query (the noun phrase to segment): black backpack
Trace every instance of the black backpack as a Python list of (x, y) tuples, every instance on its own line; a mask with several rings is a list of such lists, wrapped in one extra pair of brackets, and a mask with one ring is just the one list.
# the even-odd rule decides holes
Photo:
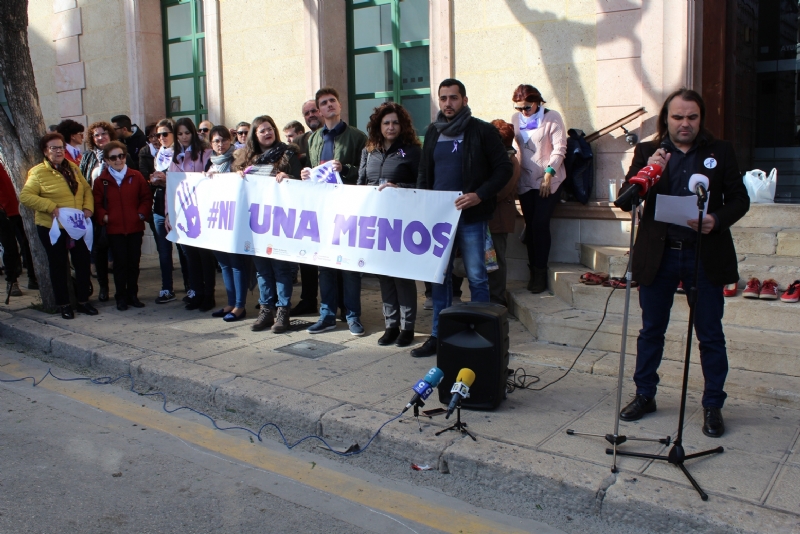
[(568, 129), (567, 150), (565, 161), (566, 186), (571, 196), (583, 204), (587, 204), (591, 195), (594, 181), (593, 166), (593, 153), (590, 144), (586, 141), (584, 131), (576, 129)]

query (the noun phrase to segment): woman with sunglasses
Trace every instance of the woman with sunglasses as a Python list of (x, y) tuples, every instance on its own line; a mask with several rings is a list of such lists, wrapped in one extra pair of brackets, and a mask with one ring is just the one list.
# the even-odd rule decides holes
[[(75, 272), (77, 306), (75, 311), (89, 315), (97, 315), (98, 311), (88, 302), (90, 291), (90, 255), (84, 239), (73, 240), (56, 219), (61, 208), (71, 208), (83, 211), (84, 216), (89, 218), (93, 215), (94, 205), (92, 191), (77, 166), (65, 159), (65, 139), (58, 133), (49, 133), (40, 139), (39, 148), (44, 157), (44, 161), (30, 170), (25, 185), (20, 193), (20, 202), (35, 212), (35, 221), (38, 235), (48, 257), (50, 277), (56, 301), (63, 319), (74, 319), (68, 288), (70, 277), (68, 252)], [(55, 244), (51, 243), (50, 233), (53, 223), (61, 227), (59, 237)]]
[[(188, 310), (198, 309), (202, 312), (210, 311), (216, 304), (214, 294), (217, 262), (212, 250), (186, 245), (181, 245), (186, 256), (189, 279), (188, 301), (185, 307)], [(175, 141), (172, 160), (167, 172), (205, 172), (210, 168), (212, 152), (198, 136), (194, 123), (191, 119), (184, 117), (177, 120), (175, 124)], [(169, 231), (171, 227), (168, 212), (165, 217), (165, 228)]]
[[(222, 276), (227, 295), (227, 305), (214, 313), (211, 316), (223, 318), (225, 322), (232, 322), (244, 319), (246, 315), (246, 300), (250, 276), (250, 267), (252, 263), (252, 256), (248, 254), (241, 254), (213, 251), (222, 271)], [(210, 158), (212, 163), (207, 174), (226, 173), (231, 173), (235, 149), (232, 145), (232, 136), (228, 128), (218, 125), (210, 129), (209, 138), (214, 155)]]
[(113, 141), (106, 144), (103, 148), (105, 167), (93, 185), (95, 212), (95, 224), (106, 227), (108, 240), (115, 266), (114, 273), (116, 308), (121, 311), (127, 310), (129, 305), (140, 309), (145, 306), (138, 298), (138, 283), (142, 241), (144, 230), (144, 221), (150, 218), (152, 203), (152, 193), (142, 174), (135, 170), (128, 168), (125, 162), (128, 155), (126, 144), (118, 141)]
[(551, 244), (550, 221), (556, 205), (559, 201), (563, 182), (566, 177), (564, 162), (566, 151), (566, 130), (561, 116), (558, 112), (545, 108), (541, 93), (531, 85), (521, 84), (514, 91), (512, 98), (516, 112), (512, 116), (511, 121), (515, 131), (515, 139), (521, 170), (517, 190), (526, 225), (525, 236), (528, 254), (530, 277), (527, 289), (535, 294), (547, 290), (547, 265)]
[[(162, 119), (153, 126), (152, 130), (148, 130), (148, 146), (140, 151), (140, 169), (146, 169), (143, 173), (150, 185), (153, 192), (153, 224), (155, 229), (154, 234), (158, 252), (162, 283), (162, 287), (155, 301), (156, 304), (163, 304), (175, 300), (173, 281), (173, 243), (166, 238), (168, 231), (165, 226), (166, 172), (171, 165), (174, 153), (173, 149), (174, 141), (174, 125), (171, 119)], [(184, 284), (184, 290), (189, 292), (188, 272), (185, 255), (181, 246), (177, 246)], [(148, 159), (148, 155), (152, 156), (152, 164)]]
[[(273, 119), (268, 116), (259, 116), (252, 121), (252, 126), (248, 135), (245, 148), (237, 151), (232, 169), (242, 175), (253, 165), (271, 165), (273, 169), (272, 174), (279, 183), (287, 179), (299, 179), (302, 167), (299, 157), (299, 147), (281, 142), (279, 132)], [(298, 269), (297, 264), (259, 256), (253, 258), (256, 269), (260, 295), (259, 300), (260, 312), (256, 321), (250, 328), (254, 331), (260, 331), (270, 327), (273, 333), (283, 333), (289, 328), (290, 308), (294, 276)]]
[(236, 128), (230, 132), (235, 136), (234, 148), (238, 150), (244, 148), (246, 143), (247, 137), (251, 127), (250, 123), (242, 121), (236, 125)]

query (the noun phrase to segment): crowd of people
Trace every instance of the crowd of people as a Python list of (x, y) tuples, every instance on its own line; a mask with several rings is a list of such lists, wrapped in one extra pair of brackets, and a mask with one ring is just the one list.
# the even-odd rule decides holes
[[(90, 302), (92, 273), (97, 279), (99, 301), (110, 300), (109, 272), (113, 272), (114, 296), (118, 310), (144, 306), (138, 291), (139, 265), (146, 222), (151, 227), (159, 258), (161, 289), (154, 302), (164, 304), (177, 300), (173, 279), (173, 244), (166, 237), (172, 227), (166, 199), (167, 172), (238, 173), (243, 176), (254, 166), (272, 165), (272, 176), (253, 175), (258, 179), (309, 180), (312, 168), (329, 161), (345, 184), (412, 188), (462, 192), (454, 204), (462, 213), (453, 239), (455, 245), (444, 282), (427, 287), (425, 307), (434, 310), (431, 337), (410, 353), (417, 358), (436, 354), (438, 315), (460, 296), (461, 279), (452, 275), (454, 258), (461, 257), (472, 300), (506, 305), (506, 247), (508, 234), (515, 231), (517, 197), (526, 223), (525, 238), (531, 275), (528, 290), (539, 293), (547, 288), (546, 269), (550, 246), (550, 220), (565, 177), (566, 130), (559, 112), (547, 108), (540, 92), (533, 85), (520, 85), (511, 94), (514, 111), (509, 120), (486, 122), (472, 116), (465, 86), (458, 80), (446, 79), (438, 87), (439, 112), (424, 133), (424, 144), (405, 107), (390, 101), (375, 107), (364, 133), (343, 121), (339, 94), (333, 87), (322, 88), (302, 106), (303, 121), (290, 121), (280, 130), (272, 117), (265, 114), (231, 128), (204, 120), (196, 127), (191, 118), (163, 119), (142, 130), (123, 114), (85, 127), (66, 119), (38, 143), (44, 160), (31, 170), (18, 200), (34, 211), (37, 230), (49, 260), (51, 281), (61, 316), (72, 320), (75, 312), (94, 315), (99, 312)], [(287, 331), (291, 316), (320, 313), (308, 332), (316, 335), (336, 328), (337, 313), (356, 337), (366, 333), (361, 322), (361, 273), (242, 254), (217, 252), (187, 245), (177, 245), (187, 310), (201, 310), (230, 323), (247, 317), (247, 294), (258, 281), (258, 314), (251, 330)], [(414, 342), (418, 303), (416, 281), (379, 275), (385, 330), (377, 344), (407, 346)], [(20, 249), (26, 258), (30, 289), (37, 287), (32, 265), (24, 240), (13, 190), (0, 186), (0, 206), (7, 215), (0, 230), (9, 292), (20, 293), (17, 278), (21, 272)], [(90, 252), (84, 239), (74, 239), (59, 220), (59, 209), (77, 209), (93, 221), (93, 245)], [(220, 309), (215, 300), (216, 272), (220, 271), (228, 297)], [(290, 301), (299, 272), (302, 285), (299, 303), (292, 309)], [(496, 252), (497, 270), (487, 270), (487, 244)], [(73, 282), (77, 306), (70, 305), (69, 284)], [(69, 254), (74, 276), (65, 268)], [(58, 225), (60, 233), (51, 232), (52, 225)], [(11, 182), (0, 172), (0, 181)]]

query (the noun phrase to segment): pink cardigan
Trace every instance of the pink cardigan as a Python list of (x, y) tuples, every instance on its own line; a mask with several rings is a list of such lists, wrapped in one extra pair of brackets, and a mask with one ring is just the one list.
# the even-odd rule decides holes
[(542, 123), (537, 129), (533, 130), (528, 142), (524, 143), (520, 132), (518, 111), (512, 115), (512, 122), (515, 132), (515, 145), (521, 165), (521, 173), (517, 188), (518, 194), (522, 194), (532, 189), (539, 189), (542, 180), (547, 166), (551, 166), (556, 172), (551, 181), (551, 192), (555, 191), (566, 178), (564, 163), (566, 151), (566, 130), (561, 115), (553, 110), (547, 110), (544, 114)]
[[(186, 156), (181, 164), (177, 164), (174, 160), (171, 162), (167, 172), (205, 172), (205, 168), (209, 160), (213, 153), (211, 149), (204, 149), (196, 161)], [(168, 203), (166, 203), (166, 195), (165, 198), (165, 214), (168, 214)]]

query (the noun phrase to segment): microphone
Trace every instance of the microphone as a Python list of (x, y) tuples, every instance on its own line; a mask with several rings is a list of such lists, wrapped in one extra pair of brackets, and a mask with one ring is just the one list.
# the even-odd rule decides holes
[(631, 186), (614, 201), (615, 206), (621, 208), (629, 205), (633, 196), (638, 196), (642, 197), (646, 196), (650, 188), (656, 185), (660, 179), (663, 170), (660, 165), (653, 164), (644, 167), (633, 177), (628, 180)]
[(462, 368), (458, 374), (455, 382), (451, 389), (452, 397), (447, 410), (446, 419), (450, 417), (458, 404), (459, 400), (469, 397), (469, 389), (472, 385), (475, 379), (475, 373), (471, 370), (467, 368)]
[(688, 189), (698, 196), (702, 198), (706, 198), (708, 190), (709, 184), (709, 178), (702, 174), (694, 174), (690, 177)]
[(401, 413), (404, 413), (413, 406), (418, 403), (422, 406), (422, 401), (426, 400), (431, 394), (434, 388), (438, 386), (444, 377), (444, 373), (439, 368), (435, 367), (430, 369), (423, 379), (417, 382), (413, 388), (412, 388), (415, 393), (411, 400), (406, 406)]

